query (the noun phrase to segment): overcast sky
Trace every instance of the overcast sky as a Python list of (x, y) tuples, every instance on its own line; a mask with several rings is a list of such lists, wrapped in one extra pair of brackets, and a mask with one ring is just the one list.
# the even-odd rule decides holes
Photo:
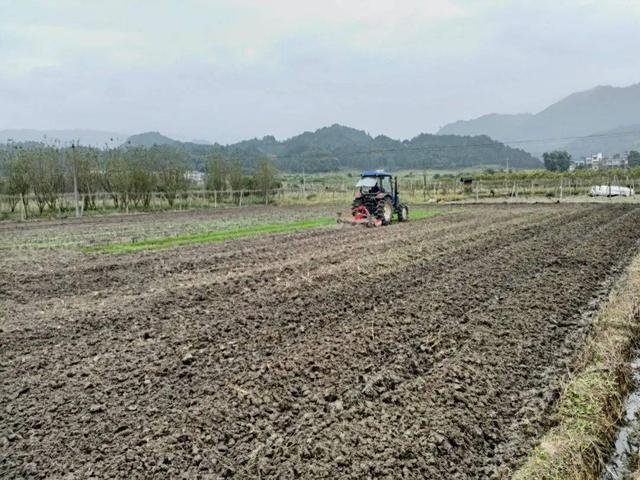
[(468, 1), (442, 0), (373, 1), (339, 0), (136, 1), (60, 0), (50, 1), (0, 0), (0, 128), (52, 129), (81, 128), (131, 133), (153, 130), (184, 140), (198, 138), (225, 143), (272, 134), (281, 139), (335, 122), (398, 138), (409, 138), (421, 132), (434, 132), (446, 123), (490, 113), (535, 112), (570, 93), (603, 84), (622, 86), (640, 82), (640, 0)]

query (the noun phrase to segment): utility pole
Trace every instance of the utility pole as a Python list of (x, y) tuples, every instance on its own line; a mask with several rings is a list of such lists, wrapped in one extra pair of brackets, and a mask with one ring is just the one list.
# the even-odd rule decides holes
[(607, 169), (608, 171), (608, 193), (607, 191), (609, 200), (611, 200), (612, 196), (611, 187), (611, 174), (609, 169)]
[(302, 176), (303, 184), (303, 195), (305, 198), (306, 200), (306, 185), (305, 170), (303, 166)]

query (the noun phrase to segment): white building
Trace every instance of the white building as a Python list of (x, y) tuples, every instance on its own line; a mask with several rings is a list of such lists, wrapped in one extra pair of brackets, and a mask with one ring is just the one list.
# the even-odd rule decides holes
[(590, 168), (594, 170), (598, 170), (601, 166), (603, 161), (603, 153), (598, 153), (591, 156), (587, 156), (585, 159), (584, 164), (586, 168)]
[(195, 185), (200, 186), (204, 185), (205, 178), (205, 174), (203, 172), (192, 170), (194, 171), (189, 171), (186, 175), (189, 180), (195, 184)]
[[(628, 152), (621, 154), (615, 154), (610, 157), (606, 157), (601, 153), (593, 154), (595, 155), (585, 157), (583, 164), (585, 168), (589, 168), (593, 170), (598, 170), (602, 168), (624, 168), (628, 167)], [(579, 162), (575, 162), (577, 166)]]

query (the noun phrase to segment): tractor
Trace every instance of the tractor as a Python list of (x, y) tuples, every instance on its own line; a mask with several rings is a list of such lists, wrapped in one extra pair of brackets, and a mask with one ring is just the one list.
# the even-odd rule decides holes
[(338, 223), (364, 224), (371, 227), (391, 224), (394, 212), (397, 216), (399, 222), (408, 220), (408, 207), (400, 201), (398, 193), (398, 183), (397, 178), (382, 170), (363, 171), (356, 185), (357, 190), (351, 208), (351, 219), (343, 219), (339, 213)]

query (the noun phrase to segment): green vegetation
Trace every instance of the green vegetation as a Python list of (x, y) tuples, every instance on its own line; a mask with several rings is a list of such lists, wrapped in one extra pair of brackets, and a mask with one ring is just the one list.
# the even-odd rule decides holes
[[(175, 247), (179, 246), (222, 241), (259, 235), (292, 232), (312, 228), (322, 227), (336, 224), (336, 219), (331, 217), (283, 223), (260, 224), (251, 226), (200, 233), (179, 235), (168, 237), (121, 243), (110, 243), (84, 248), (84, 252), (113, 253), (122, 253)], [(440, 214), (440, 212), (429, 210), (417, 210), (410, 213), (410, 219), (415, 220), (429, 218)]]
[(86, 252), (118, 253), (131, 252), (164, 248), (168, 248), (185, 245), (196, 244), (220, 241), (265, 234), (283, 233), (336, 224), (336, 219), (326, 217), (315, 220), (308, 220), (286, 223), (265, 224), (242, 228), (195, 234), (180, 235), (156, 239), (150, 239), (137, 242), (125, 243), (115, 243), (102, 245), (85, 249)]
[[(334, 203), (349, 204), (360, 169), (354, 168), (332, 172), (285, 172), (277, 168), (283, 157), (262, 155), (254, 157), (247, 169), (242, 152), (234, 152), (213, 146), (203, 161), (205, 173), (191, 172), (188, 154), (173, 144), (155, 145), (149, 147), (129, 145), (125, 148), (103, 150), (74, 146), (61, 148), (37, 145), (14, 145), (10, 148), (0, 148), (0, 219), (23, 219), (39, 216), (60, 217), (101, 213), (216, 207), (221, 205)], [(418, 168), (399, 170), (389, 169), (398, 179), (401, 195), (406, 203), (417, 204), (473, 199), (528, 196), (562, 197), (588, 194), (593, 185), (614, 184), (635, 188), (640, 178), (640, 166), (623, 169), (580, 170), (565, 172), (569, 156), (564, 152), (552, 152), (545, 156), (548, 170), (506, 170), (498, 163), (441, 170)], [(382, 166), (380, 157), (369, 155), (366, 165)], [(630, 156), (632, 166), (640, 161), (640, 154), (633, 152)], [(462, 176), (473, 181), (464, 185), (459, 182)], [(365, 133), (355, 131), (349, 138), (354, 139)], [(333, 137), (325, 131), (322, 138), (326, 140)]]
[(335, 124), (312, 132), (307, 132), (279, 142), (272, 135), (243, 141), (230, 145), (206, 145), (189, 142), (179, 142), (163, 136), (156, 132), (149, 132), (130, 137), (124, 144), (129, 147), (147, 147), (160, 146), (171, 147), (190, 159), (191, 169), (202, 171), (206, 169), (208, 156), (213, 153), (232, 159), (237, 159), (246, 171), (254, 171), (258, 169), (260, 159), (270, 158), (279, 170), (291, 172), (327, 172), (351, 169), (387, 168), (391, 170), (476, 167), (489, 164), (504, 165), (508, 158), (512, 168), (540, 168), (541, 163), (525, 151), (507, 146), (484, 135), (473, 136), (439, 135), (422, 134), (406, 141), (397, 140), (381, 135), (374, 137), (363, 131)]
[(261, 158), (258, 163), (258, 167), (254, 175), (253, 180), (254, 185), (261, 193), (265, 201), (265, 204), (268, 204), (270, 194), (273, 189), (278, 187), (279, 183), (277, 179), (278, 175), (278, 170), (270, 159), (266, 158)]
[[(181, 200), (188, 197), (191, 190), (203, 191), (191, 178), (188, 156), (173, 145), (133, 146), (104, 150), (73, 145), (63, 148), (40, 145), (12, 145), (11, 148), (0, 148), (0, 207), (8, 206), (9, 213), (15, 213), (21, 202), (20, 214), (24, 219), (33, 215), (29, 207), (30, 201), (36, 204), (38, 216), (57, 214), (61, 216), (69, 209), (69, 204), (79, 205), (78, 215), (97, 210), (99, 201), (104, 205), (106, 196), (112, 208), (127, 212), (131, 209), (150, 210), (153, 201), (166, 203), (169, 209)], [(246, 172), (238, 159), (226, 157), (214, 152), (207, 161), (207, 173), (204, 184), (222, 196), (229, 191), (229, 197), (237, 204), (242, 203), (242, 190), (261, 197), (263, 203), (268, 203), (275, 189), (279, 187), (279, 172), (271, 159), (259, 158), (254, 172)]]
[(564, 172), (568, 171), (571, 163), (571, 156), (568, 152), (564, 151), (556, 151), (549, 152), (545, 152), (543, 155), (543, 159), (545, 168), (550, 171), (560, 172)]
[(224, 148), (226, 154), (239, 156), (247, 166), (255, 165), (259, 156), (269, 156), (280, 170), (291, 172), (329, 172), (339, 170), (385, 168), (394, 171), (405, 169), (467, 168), (490, 164), (505, 165), (507, 158), (512, 168), (534, 168), (542, 166), (540, 162), (525, 151), (509, 147), (484, 135), (469, 137), (463, 136), (422, 134), (406, 141), (399, 141), (382, 135), (374, 137), (363, 131), (339, 125), (334, 125), (312, 132), (307, 132), (280, 142), (270, 136), (238, 143)]
[(409, 215), (409, 221), (414, 220), (429, 218), (442, 214), (442, 212), (433, 210), (410, 210)]
[(593, 333), (581, 360), (579, 367), (565, 387), (560, 399), (555, 420), (557, 425), (545, 435), (526, 463), (514, 476), (514, 480), (577, 480), (587, 478), (596, 478), (610, 451), (618, 422), (622, 414), (623, 397), (628, 386), (627, 376), (629, 359), (638, 336), (637, 314), (640, 303), (637, 292), (640, 288), (640, 255), (629, 266), (625, 276), (603, 306), (594, 322)]

